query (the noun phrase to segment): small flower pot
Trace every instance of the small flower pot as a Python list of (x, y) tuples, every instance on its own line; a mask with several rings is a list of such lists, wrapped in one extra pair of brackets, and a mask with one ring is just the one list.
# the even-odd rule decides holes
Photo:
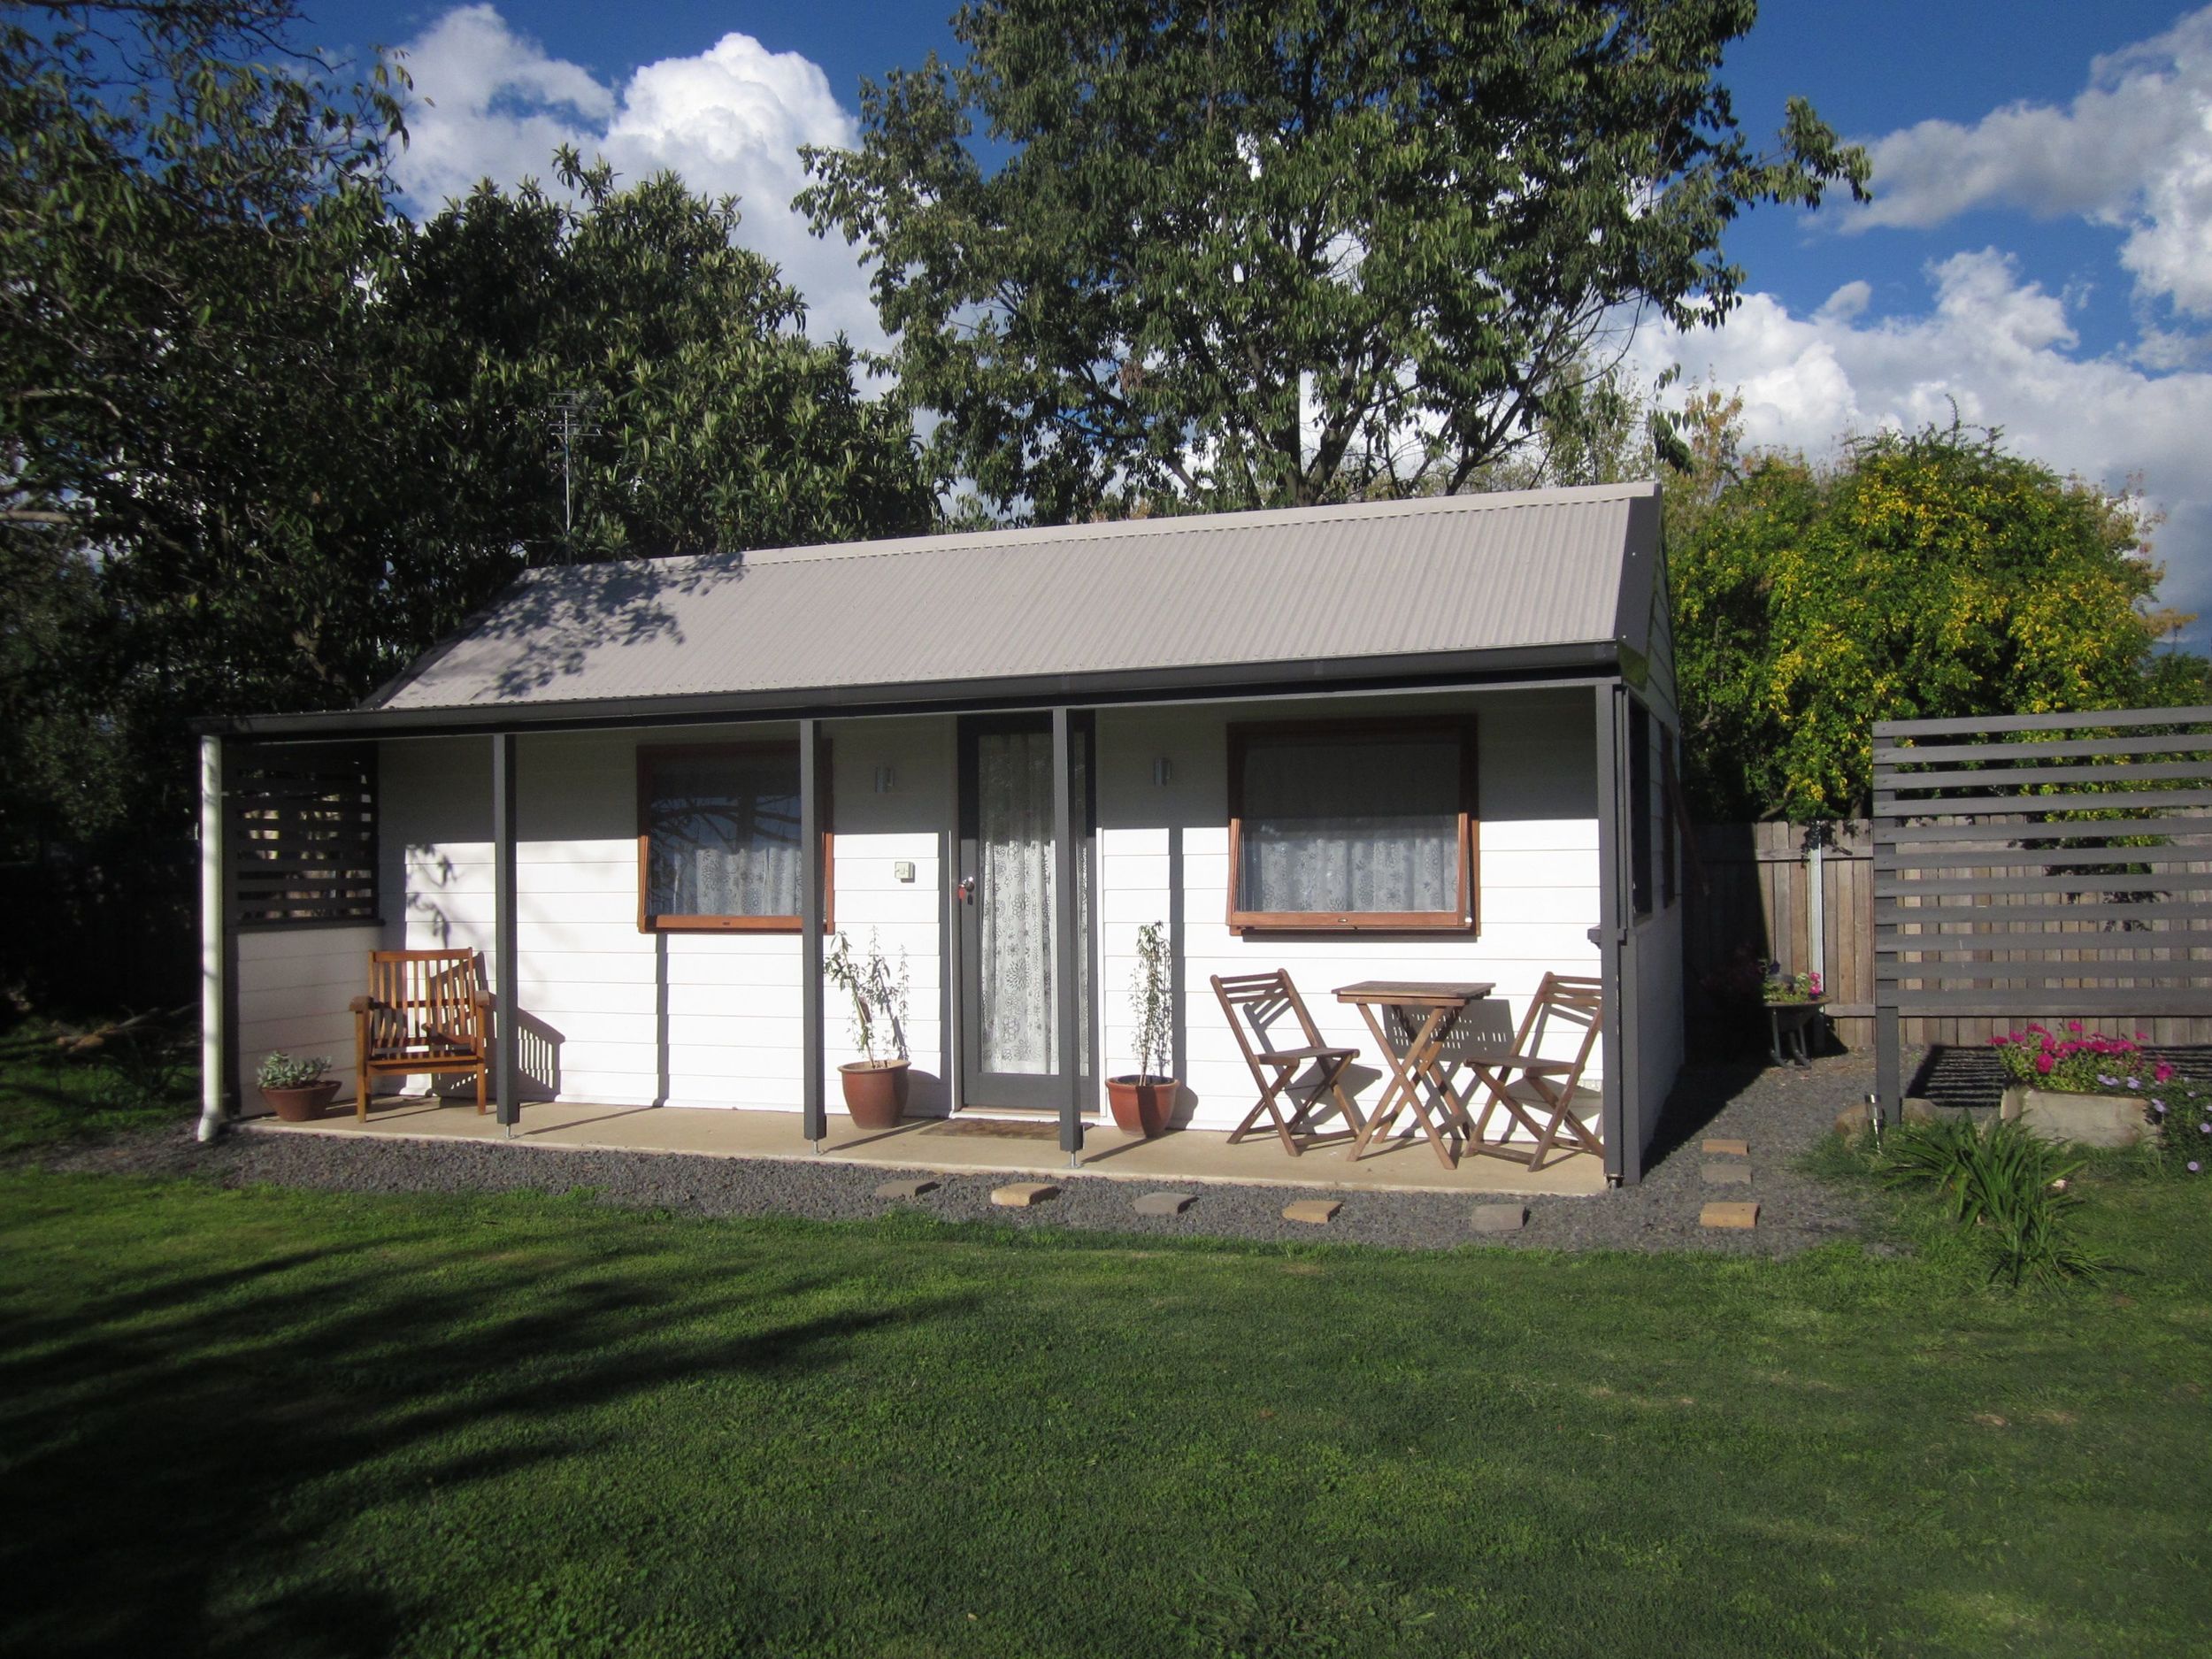
[(910, 1062), (905, 1058), (847, 1063), (839, 1066), (846, 1109), (857, 1128), (864, 1130), (886, 1130), (895, 1126), (900, 1121), (908, 1099)]
[(339, 1079), (326, 1079), (303, 1087), (288, 1088), (262, 1087), (259, 1091), (263, 1099), (280, 1120), (296, 1123), (314, 1121), (324, 1117), (341, 1087)]
[(1180, 1085), (1175, 1079), (1146, 1080), (1133, 1075), (1107, 1079), (1106, 1085), (1111, 1113), (1118, 1128), (1151, 1139), (1164, 1132)]
[(2141, 1101), (2131, 1095), (2071, 1093), (2014, 1084), (2003, 1091), (2000, 1118), (2021, 1122), (2023, 1127), (2042, 1139), (2104, 1148), (2131, 1146), (2148, 1137), (2151, 1128)]

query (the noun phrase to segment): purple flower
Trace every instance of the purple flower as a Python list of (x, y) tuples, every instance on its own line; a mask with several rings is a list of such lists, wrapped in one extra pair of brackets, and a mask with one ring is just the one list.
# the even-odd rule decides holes
[(2163, 1115), (2167, 1109), (2165, 1103), (2162, 1100), (2153, 1099), (2148, 1102), (2152, 1110)]
[(2200, 1130), (2201, 1133), (2212, 1135), (2212, 1120), (2200, 1124)]
[(2193, 1173), (2200, 1171), (2200, 1165), (2198, 1161), (2191, 1160), (2186, 1166), (2188, 1171)]
[(2131, 1077), (2126, 1079), (2126, 1087), (2131, 1090), (2139, 1090), (2142, 1086), (2139, 1078)]

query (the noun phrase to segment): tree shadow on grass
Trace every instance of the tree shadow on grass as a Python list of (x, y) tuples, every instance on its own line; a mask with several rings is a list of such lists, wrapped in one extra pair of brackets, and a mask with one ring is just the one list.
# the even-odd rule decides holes
[[(442, 1273), (437, 1260), (393, 1262), (388, 1234), (373, 1245), (285, 1253), (223, 1271), (180, 1271), (40, 1319), (0, 1311), (0, 1650), (43, 1655), (296, 1653), (342, 1659), (390, 1652), (408, 1631), (414, 1612), (374, 1579), (374, 1562), (333, 1566), (327, 1556), (348, 1522), (382, 1505), (496, 1480), (597, 1444), (577, 1414), (677, 1383), (740, 1373), (780, 1380), (841, 1365), (855, 1340), (881, 1324), (957, 1311), (953, 1299), (778, 1320), (775, 1307), (835, 1284), (798, 1277), (764, 1257), (736, 1263), (708, 1286), (615, 1257), (594, 1264), (589, 1279), (555, 1283)], [(243, 1578), (272, 1586), (243, 1610), (220, 1611), (215, 1603)]]

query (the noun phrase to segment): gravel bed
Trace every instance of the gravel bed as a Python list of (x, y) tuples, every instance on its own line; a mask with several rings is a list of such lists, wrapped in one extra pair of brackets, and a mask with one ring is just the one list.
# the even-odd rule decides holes
[[(1601, 1195), (1503, 1200), (1483, 1194), (1406, 1194), (1190, 1183), (1197, 1199), (1179, 1217), (1143, 1217), (1133, 1211), (1137, 1196), (1169, 1187), (1071, 1174), (1057, 1179), (1060, 1194), (1026, 1211), (992, 1207), (990, 1190), (1010, 1177), (938, 1173), (938, 1188), (911, 1202), (876, 1199), (877, 1186), (921, 1170), (453, 1141), (423, 1141), (289, 1133), (245, 1125), (202, 1148), (186, 1126), (30, 1160), (58, 1170), (196, 1177), (233, 1187), (250, 1183), (374, 1194), (593, 1190), (603, 1202), (710, 1217), (793, 1215), (821, 1219), (864, 1219), (904, 1205), (952, 1221), (1266, 1241), (1352, 1242), (1415, 1250), (1473, 1245), (1563, 1249), (1696, 1250), (1755, 1256), (1782, 1256), (1861, 1232), (1857, 1197), (1793, 1168), (1844, 1109), (1873, 1087), (1870, 1054), (1819, 1059), (1808, 1071), (1746, 1065), (1694, 1068), (1683, 1073), (1643, 1183)], [(1748, 1141), (1750, 1183), (1721, 1185), (1709, 1179), (1707, 1166), (1746, 1162), (1705, 1156), (1699, 1143), (1709, 1135)], [(1709, 1200), (1755, 1200), (1761, 1207), (1756, 1229), (1735, 1232), (1701, 1228), (1699, 1211)], [(1526, 1202), (1529, 1220), (1517, 1233), (1479, 1234), (1471, 1225), (1478, 1203)], [(1321, 1196), (1340, 1198), (1343, 1207), (1326, 1226), (1288, 1222), (1280, 1212), (1288, 1202)]]

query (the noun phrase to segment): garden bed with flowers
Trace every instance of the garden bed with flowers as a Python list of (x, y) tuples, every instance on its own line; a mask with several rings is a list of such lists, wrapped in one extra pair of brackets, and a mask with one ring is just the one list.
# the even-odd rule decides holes
[[(2131, 1039), (2088, 1030), (2081, 1021), (2069, 1021), (2057, 1032), (2038, 1023), (1990, 1040), (2008, 1083), (2004, 1116), (2048, 1121), (2054, 1138), (2081, 1139), (2094, 1144), (2149, 1144), (2180, 1172), (2198, 1175), (2212, 1162), (2212, 1080), (2186, 1075), (2171, 1060), (2146, 1050), (2147, 1033)], [(2061, 1128), (2109, 1122), (2115, 1132), (2110, 1139), (2083, 1133), (2063, 1134)], [(2067, 1102), (2101, 1102), (2098, 1110)], [(2047, 1102), (2040, 1113), (2034, 1110), (2039, 1101)]]

